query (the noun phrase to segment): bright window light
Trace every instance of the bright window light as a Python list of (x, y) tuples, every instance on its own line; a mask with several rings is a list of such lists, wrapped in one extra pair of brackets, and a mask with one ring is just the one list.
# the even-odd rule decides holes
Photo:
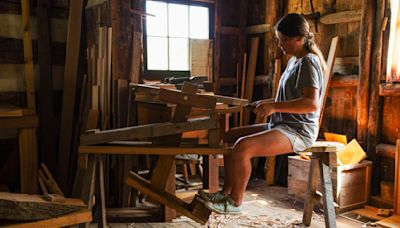
[(209, 39), (209, 7), (203, 7), (157, 1), (147, 1), (146, 3), (146, 12), (155, 16), (146, 16), (146, 39), (147, 43), (146, 47), (147, 59), (147, 70), (159, 70), (186, 71), (190, 71), (190, 50), (189, 39)]
[(190, 38), (195, 39), (209, 39), (209, 11), (207, 7), (190, 6)]
[(387, 82), (400, 81), (400, 14), (399, 16), (400, 11), (400, 7), (399, 0), (390, 0), (391, 16), (390, 28), (389, 43), (388, 51), (387, 66)]
[(183, 70), (188, 71), (189, 69), (189, 55), (188, 57), (189, 49), (189, 42), (187, 38), (170, 38), (169, 41), (169, 69), (172, 70)]
[(188, 19), (189, 21), (188, 14), (189, 14), (187, 5), (172, 4), (168, 4), (168, 17), (169, 21), (168, 25), (169, 29), (169, 36), (172, 37), (178, 37), (187, 38), (189, 33), (189, 24)]
[(158, 70), (168, 70), (168, 39), (164, 37), (147, 37), (147, 64), (149, 69)]
[(147, 35), (150, 36), (162, 36), (166, 37), (167, 35), (167, 4), (162, 2), (152, 1), (146, 1), (146, 12), (155, 16), (152, 16), (146, 17), (146, 25)]

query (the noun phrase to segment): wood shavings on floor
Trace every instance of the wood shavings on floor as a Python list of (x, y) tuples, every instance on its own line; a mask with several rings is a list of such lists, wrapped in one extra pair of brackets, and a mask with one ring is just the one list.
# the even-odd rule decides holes
[(206, 226), (212, 228), (223, 228), (227, 227), (231, 228), (242, 227), (256, 227), (254, 228), (263, 227), (282, 228), (286, 228), (305, 227), (301, 223), (302, 217), (295, 217), (284, 215), (280, 213), (276, 213), (271, 215), (265, 215), (251, 216), (245, 213), (239, 215), (225, 214), (227, 215), (222, 214), (212, 213)]

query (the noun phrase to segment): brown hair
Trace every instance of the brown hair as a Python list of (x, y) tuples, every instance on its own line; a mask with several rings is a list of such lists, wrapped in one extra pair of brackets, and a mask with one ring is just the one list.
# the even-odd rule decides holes
[(310, 27), (308, 21), (304, 17), (300, 15), (295, 13), (291, 13), (280, 19), (275, 26), (275, 31), (277, 31), (288, 37), (295, 37), (300, 36), (305, 38), (304, 46), (307, 51), (312, 53), (318, 56), (320, 61), (323, 72), (325, 73), (327, 67), (325, 60), (321, 51), (316, 43), (314, 38), (314, 34), (310, 31)]

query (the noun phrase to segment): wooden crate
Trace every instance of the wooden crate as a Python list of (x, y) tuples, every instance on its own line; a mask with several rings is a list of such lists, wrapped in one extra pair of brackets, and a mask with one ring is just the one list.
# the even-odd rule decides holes
[[(339, 205), (339, 211), (341, 212), (361, 207), (367, 203), (370, 195), (370, 182), (372, 162), (365, 160), (360, 163), (354, 165), (338, 166), (334, 165), (331, 169), (332, 182), (335, 202)], [(301, 200), (305, 200), (307, 186), (310, 161), (300, 158), (300, 156), (289, 156), (288, 161), (288, 193)], [(319, 184), (317, 189), (321, 192)]]

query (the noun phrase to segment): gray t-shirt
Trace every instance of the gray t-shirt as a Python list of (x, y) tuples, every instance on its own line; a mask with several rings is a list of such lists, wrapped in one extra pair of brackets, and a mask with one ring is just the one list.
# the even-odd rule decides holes
[[(310, 53), (303, 57), (298, 59), (296, 57), (292, 57), (289, 61), (285, 71), (283, 73), (280, 80), (277, 94), (275, 100), (276, 102), (287, 101), (303, 97), (303, 87), (313, 87), (319, 89), (319, 96), (321, 96), (323, 81), (323, 75), (321, 65), (318, 56)], [(278, 112), (272, 114), (269, 122), (270, 128), (282, 124), (286, 125), (299, 134), (307, 147), (310, 147), (317, 139), (319, 127), (319, 111), (303, 114), (282, 113)]]

